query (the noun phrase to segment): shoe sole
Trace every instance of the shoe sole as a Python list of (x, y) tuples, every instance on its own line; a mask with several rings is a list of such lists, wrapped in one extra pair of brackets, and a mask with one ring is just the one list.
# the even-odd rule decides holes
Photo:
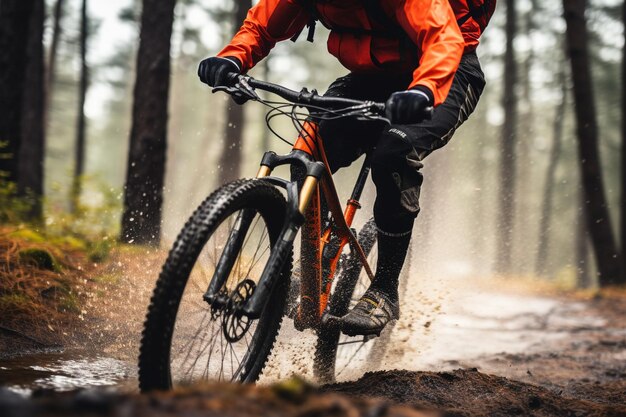
[(345, 335), (352, 337), (361, 336), (374, 338), (372, 337), (380, 337), (380, 332), (381, 334), (382, 330), (378, 331), (372, 331), (368, 332), (358, 331), (353, 332), (342, 329), (341, 328), (341, 332)]

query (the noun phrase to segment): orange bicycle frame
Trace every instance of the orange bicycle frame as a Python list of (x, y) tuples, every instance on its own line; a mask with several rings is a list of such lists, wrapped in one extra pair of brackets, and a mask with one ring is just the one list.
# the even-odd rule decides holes
[[(301, 230), (301, 298), (300, 307), (295, 320), (296, 327), (300, 329), (318, 327), (327, 306), (334, 277), (342, 251), (346, 244), (350, 244), (353, 250), (359, 258), (370, 279), (374, 277), (363, 251), (350, 227), (360, 206), (358, 200), (369, 171), (369, 166), (364, 165), (352, 197), (347, 203), (345, 210), (342, 209), (319, 132), (318, 123), (309, 120), (304, 123), (303, 128), (292, 150), (305, 152), (315, 160), (324, 163), (325, 171), (319, 181), (314, 176), (307, 176), (300, 190), (299, 209), (305, 220)], [(322, 231), (321, 206), (320, 193), (323, 195), (333, 219), (334, 226)], [(332, 238), (338, 239), (338, 245), (335, 252), (330, 259), (326, 259), (327, 267), (323, 272), (322, 255), (326, 246), (330, 244)], [(271, 171), (269, 167), (262, 165), (257, 176), (262, 177), (268, 176)]]

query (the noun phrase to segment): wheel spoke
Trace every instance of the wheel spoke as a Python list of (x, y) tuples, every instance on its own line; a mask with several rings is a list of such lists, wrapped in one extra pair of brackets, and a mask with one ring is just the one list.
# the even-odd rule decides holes
[[(273, 242), (277, 242), (286, 209), (285, 197), (275, 186), (264, 181), (252, 180), (241, 180), (222, 187), (212, 194), (196, 209), (179, 234), (163, 266), (153, 294), (142, 335), (139, 362), (139, 385), (142, 390), (163, 389), (204, 379), (215, 380), (254, 381), (265, 363), (269, 352), (261, 348), (275, 338), (280, 324), (287, 289), (280, 285), (270, 290), (263, 310), (254, 321), (241, 315), (241, 309), (254, 293), (258, 279), (249, 275), (256, 272), (255, 266), (267, 261)], [(216, 297), (210, 306), (203, 297), (214, 278), (219, 279)], [(238, 230), (233, 230), (236, 221)]]

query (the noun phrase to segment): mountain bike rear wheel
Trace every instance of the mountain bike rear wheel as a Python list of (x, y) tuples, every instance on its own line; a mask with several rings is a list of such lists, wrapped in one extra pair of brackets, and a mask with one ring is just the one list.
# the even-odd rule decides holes
[[(285, 199), (275, 187), (262, 180), (240, 180), (222, 187), (204, 201), (187, 222), (176, 240), (159, 276), (148, 311), (142, 336), (139, 360), (139, 385), (141, 390), (168, 389), (201, 381), (253, 382), (258, 379), (272, 348), (281, 323), (291, 269), (291, 260), (274, 272), (281, 275), (271, 294), (261, 315), (256, 321), (243, 315), (240, 308), (252, 294), (282, 229), (286, 210)], [(226, 302), (218, 306), (209, 304), (203, 297), (218, 265), (227, 265), (224, 277), (228, 277), (219, 294)], [(231, 245), (232, 233), (239, 232), (244, 233), (240, 245)]]
[[(376, 368), (382, 360), (393, 324), (392, 321), (379, 337), (374, 339), (367, 339), (362, 336), (356, 337), (349, 337), (342, 334), (338, 329), (324, 328), (319, 331), (314, 360), (314, 372), (317, 379), (322, 382), (334, 382), (337, 378), (348, 372), (358, 373), (363, 370)], [(359, 259), (351, 254), (343, 259), (341, 267), (337, 272), (334, 288), (329, 304), (329, 312), (332, 316), (340, 317), (346, 314), (366, 291), (369, 285), (369, 278), (365, 272)], [(371, 218), (362, 228), (358, 235), (358, 240), (368, 258), (368, 262), (374, 270), (377, 257), (377, 232), (375, 222)]]

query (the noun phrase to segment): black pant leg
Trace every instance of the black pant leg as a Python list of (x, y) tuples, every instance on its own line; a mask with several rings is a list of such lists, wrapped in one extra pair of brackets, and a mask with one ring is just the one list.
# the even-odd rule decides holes
[(377, 190), (377, 197), (374, 208), (374, 214), (377, 225), (382, 231), (395, 234), (407, 232), (412, 228), (413, 221), (419, 212), (419, 196), (423, 177), (420, 170), (423, 166), (421, 160), (433, 151), (447, 144), (456, 130), (469, 116), (474, 110), (485, 85), (484, 77), (477, 57), (473, 52), (463, 57), (449, 94), (444, 103), (435, 109), (432, 119), (419, 124), (390, 126), (385, 129), (377, 143), (372, 156), (372, 174)]

